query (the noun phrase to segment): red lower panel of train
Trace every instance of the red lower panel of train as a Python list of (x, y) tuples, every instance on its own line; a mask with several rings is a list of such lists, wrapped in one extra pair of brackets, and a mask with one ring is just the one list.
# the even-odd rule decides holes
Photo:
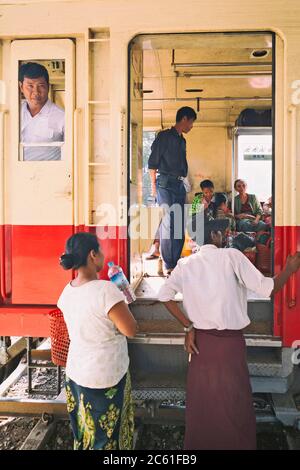
[[(273, 330), (274, 336), (278, 336), (282, 337), (283, 346), (292, 346), (294, 341), (300, 340), (300, 270), (297, 274), (292, 276), (281, 292), (275, 296), (274, 307), (274, 326)], [(300, 226), (296, 227), (275, 227), (274, 254), (274, 271), (275, 275), (284, 267), (285, 261), (288, 255), (300, 250)]]
[[(101, 278), (107, 278), (107, 262), (111, 260), (122, 266), (123, 270), (127, 273), (127, 249), (126, 228), (115, 227), (109, 229), (109, 238), (103, 239), (104, 228), (98, 228), (62, 226), (7, 226), (1, 226), (1, 278), (0, 335), (29, 336), (36, 336), (41, 337), (49, 335), (49, 325), (47, 314), (55, 305), (58, 297), (62, 289), (71, 278), (74, 273), (61, 269), (58, 262), (59, 256), (63, 252), (66, 239), (77, 231), (88, 231), (102, 235), (100, 241), (105, 257), (105, 268), (101, 274)], [(291, 346), (294, 340), (300, 340), (300, 273), (292, 277), (283, 291), (275, 296), (274, 307), (274, 336), (282, 337), (284, 346)], [(276, 275), (281, 269), (288, 254), (300, 249), (300, 227), (276, 227), (274, 245), (274, 271)]]

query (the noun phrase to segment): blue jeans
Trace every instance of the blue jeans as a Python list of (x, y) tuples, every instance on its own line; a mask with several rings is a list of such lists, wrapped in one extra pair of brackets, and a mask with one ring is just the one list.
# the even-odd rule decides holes
[(160, 249), (163, 260), (167, 269), (171, 269), (175, 268), (183, 247), (185, 238), (184, 213), (184, 206), (186, 198), (186, 192), (183, 182), (167, 175), (160, 175), (157, 179), (157, 198), (160, 206), (165, 205), (164, 207), (165, 211), (160, 226)]
[(243, 232), (250, 232), (267, 231), (269, 227), (268, 226), (267, 224), (260, 220), (257, 225), (252, 224), (250, 219), (242, 219), (237, 221), (237, 230)]

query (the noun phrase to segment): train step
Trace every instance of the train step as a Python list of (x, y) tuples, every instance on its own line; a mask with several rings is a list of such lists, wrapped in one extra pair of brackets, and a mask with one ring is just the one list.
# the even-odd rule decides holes
[[(137, 398), (142, 396), (146, 399), (152, 396), (158, 399), (164, 399), (171, 398), (181, 399), (186, 381), (186, 377), (188, 364), (188, 355), (184, 350), (182, 344), (169, 344), (139, 343), (132, 340), (129, 343), (129, 350), (131, 369), (133, 387)], [(247, 347), (247, 360), (253, 391), (267, 393), (271, 392), (278, 393), (283, 393), (287, 390), (292, 381), (294, 367), (291, 359), (292, 351), (290, 348), (279, 348), (263, 347), (251, 348)]]
[[(169, 313), (163, 304), (157, 300), (158, 291), (165, 278), (155, 277), (143, 278), (136, 291), (137, 300), (130, 307), (139, 325), (140, 331), (135, 341), (142, 342), (168, 344), (182, 344), (183, 340), (182, 327)], [(273, 305), (270, 299), (256, 298), (254, 294), (249, 292), (248, 307), (248, 315), (251, 322), (244, 330), (246, 341), (248, 346), (282, 347), (281, 339), (273, 336)], [(175, 299), (183, 310), (183, 302), (181, 294), (177, 294)]]
[[(184, 398), (184, 393), (188, 363), (188, 356), (183, 347), (185, 336), (181, 325), (169, 313), (163, 304), (157, 300), (158, 291), (165, 278), (153, 277), (144, 277), (136, 290), (137, 300), (130, 307), (139, 325), (139, 334), (134, 338), (129, 340), (129, 349), (131, 364), (132, 378), (135, 397), (143, 399), (149, 398), (162, 399), (174, 398), (179, 400)], [(271, 299), (259, 298), (249, 291), (248, 296), (248, 313), (251, 323), (244, 331), (247, 348), (247, 358), (253, 392), (266, 392), (283, 393), (288, 389), (292, 379), (293, 371), (293, 366), (291, 358), (292, 350), (288, 348), (283, 348), (281, 338), (273, 336), (273, 305)], [(183, 298), (178, 293), (175, 299), (183, 310)]]

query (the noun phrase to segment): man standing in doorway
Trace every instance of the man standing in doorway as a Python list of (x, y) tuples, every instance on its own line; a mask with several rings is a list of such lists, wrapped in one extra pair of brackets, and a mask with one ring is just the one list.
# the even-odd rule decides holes
[(29, 62), (21, 65), (19, 72), (19, 86), (25, 100), (22, 101), (21, 110), (21, 142), (28, 145), (24, 147), (23, 160), (29, 161), (48, 160), (61, 160), (61, 146), (37, 146), (38, 143), (44, 144), (48, 142), (64, 142), (65, 116), (64, 110), (57, 106), (48, 98), (49, 88), (49, 75), (47, 70), (43, 65), (33, 62)]
[(191, 107), (182, 107), (177, 111), (176, 120), (176, 124), (172, 128), (160, 132), (157, 136), (152, 145), (148, 165), (151, 181), (152, 195), (157, 197), (159, 205), (163, 207), (165, 211), (160, 228), (160, 248), (163, 260), (168, 274), (174, 269), (180, 256), (183, 247), (185, 234), (184, 221), (184, 206), (186, 198), (186, 192), (183, 180), (187, 175), (188, 169), (186, 154), (186, 142), (182, 134), (187, 133), (192, 129), (193, 124), (197, 117), (196, 112)]

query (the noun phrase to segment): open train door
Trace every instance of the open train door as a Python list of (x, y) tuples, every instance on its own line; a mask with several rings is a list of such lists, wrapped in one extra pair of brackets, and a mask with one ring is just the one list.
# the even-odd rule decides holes
[(130, 266), (130, 279), (135, 287), (139, 281), (144, 271), (142, 254), (148, 252), (154, 239), (158, 229), (161, 217), (161, 212), (158, 206), (145, 201), (145, 190), (144, 186), (146, 173), (148, 172), (147, 161), (144, 145), (143, 98), (143, 77), (144, 53), (145, 45), (143, 39), (137, 36), (130, 43), (128, 48), (129, 52), (128, 56), (129, 60), (128, 68), (129, 72), (129, 87), (128, 140), (128, 192), (129, 210), (128, 214), (129, 236), (129, 255), (128, 266)]
[[(69, 39), (36, 40), (16, 40), (11, 43), (11, 60), (9, 118), (8, 122), (10, 131), (9, 150), (5, 158), (5, 229), (3, 262), (4, 266), (5, 280), (2, 284), (2, 296), (14, 304), (56, 304), (60, 291), (70, 278), (71, 273), (62, 271), (58, 261), (66, 240), (73, 232), (73, 123), (74, 101), (74, 43)], [(49, 99), (42, 109), (39, 117), (28, 114), (27, 102), (18, 85), (18, 73), (21, 65), (28, 62), (36, 62), (45, 67), (49, 75)], [(56, 112), (52, 115), (48, 105), (52, 102), (57, 105)]]
[(139, 222), (140, 212), (140, 208), (142, 201), (142, 176), (143, 142), (143, 51), (139, 43), (134, 40), (129, 45), (129, 76), (130, 90), (128, 121), (129, 139), (128, 152), (129, 153), (128, 164), (129, 218), (128, 216), (129, 234), (129, 248), (128, 252), (130, 258), (128, 264), (130, 271), (130, 279), (133, 284), (136, 284), (142, 273), (142, 262), (140, 246), (140, 226)]

